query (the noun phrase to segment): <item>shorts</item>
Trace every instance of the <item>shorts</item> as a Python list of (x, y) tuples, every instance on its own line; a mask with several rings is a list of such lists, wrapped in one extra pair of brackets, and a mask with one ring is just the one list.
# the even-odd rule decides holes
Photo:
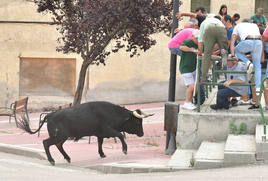
[(182, 74), (182, 75), (184, 82), (185, 86), (188, 86), (195, 83), (196, 77), (196, 71), (190, 73), (186, 73)]
[(169, 48), (169, 50), (170, 50), (172, 54), (179, 55), (180, 56), (181, 55), (181, 51), (180, 48)]

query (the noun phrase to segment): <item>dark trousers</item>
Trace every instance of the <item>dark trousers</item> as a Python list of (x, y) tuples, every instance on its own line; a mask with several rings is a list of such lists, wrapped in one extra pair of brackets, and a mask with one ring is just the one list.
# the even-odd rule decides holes
[(220, 108), (224, 108), (228, 109), (229, 107), (229, 103), (228, 98), (233, 97), (238, 97), (242, 96), (233, 90), (227, 87), (223, 86), (218, 86), (217, 101), (217, 106)]

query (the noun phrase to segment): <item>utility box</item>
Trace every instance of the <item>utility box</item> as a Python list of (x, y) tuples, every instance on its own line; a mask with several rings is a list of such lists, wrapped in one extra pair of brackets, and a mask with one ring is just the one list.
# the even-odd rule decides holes
[(171, 132), (176, 133), (177, 131), (178, 116), (179, 110), (179, 104), (175, 102), (167, 102), (165, 103), (165, 107), (164, 124), (164, 130), (168, 132)]

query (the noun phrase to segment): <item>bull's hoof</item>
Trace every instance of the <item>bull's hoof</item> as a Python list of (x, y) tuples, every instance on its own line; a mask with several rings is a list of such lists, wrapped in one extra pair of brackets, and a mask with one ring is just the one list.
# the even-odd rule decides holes
[(52, 166), (55, 166), (55, 162), (56, 161), (53, 160), (49, 161)]
[(69, 163), (71, 163), (71, 159), (67, 159), (65, 160)]
[(99, 156), (102, 158), (105, 158), (106, 156), (107, 155), (103, 154)]
[(123, 150), (123, 152), (126, 156), (127, 154), (127, 150)]

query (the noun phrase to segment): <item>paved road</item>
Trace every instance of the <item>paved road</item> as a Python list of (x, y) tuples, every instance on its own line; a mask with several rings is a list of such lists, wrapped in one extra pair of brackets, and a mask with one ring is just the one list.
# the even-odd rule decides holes
[(159, 173), (137, 174), (117, 175), (119, 174), (104, 174), (94, 171), (80, 167), (75, 166), (66, 163), (54, 166), (50, 166), (47, 161), (35, 159), (8, 154), (2, 153), (0, 151), (0, 180), (3, 181), (19, 181), (41, 181), (45, 180), (54, 181), (61, 181), (59, 180), (70, 181), (77, 180), (81, 181), (85, 180), (104, 181), (108, 180), (111, 181), (135, 181), (140, 180), (145, 181), (149, 180), (160, 181), (166, 180), (173, 181), (177, 181), (181, 180), (186, 181), (246, 181), (263, 181), (268, 180), (268, 165), (256, 165), (240, 167), (205, 170), (198, 170), (184, 171), (169, 173)]

